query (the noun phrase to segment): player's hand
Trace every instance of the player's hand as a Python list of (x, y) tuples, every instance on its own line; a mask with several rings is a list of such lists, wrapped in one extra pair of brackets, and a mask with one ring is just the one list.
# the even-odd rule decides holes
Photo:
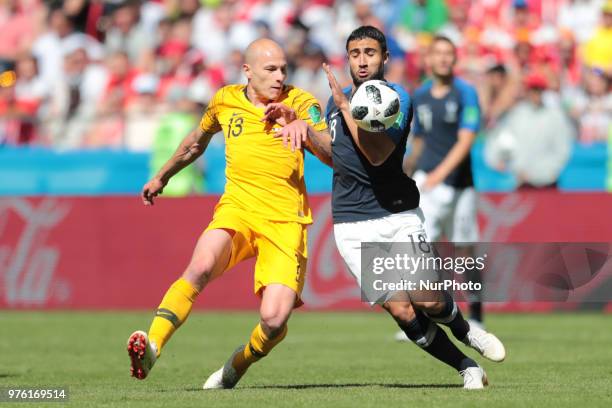
[(307, 141), (308, 135), (308, 125), (305, 121), (301, 120), (295, 120), (282, 128), (276, 132), (275, 137), (281, 137), (285, 148), (289, 146), (292, 152), (301, 149), (303, 145)]
[(154, 197), (162, 193), (164, 188), (166, 184), (161, 179), (157, 178), (153, 178), (148, 182), (144, 185), (141, 193), (141, 197), (144, 205), (147, 206), (154, 205)]
[(344, 110), (349, 108), (349, 103), (348, 99), (344, 93), (343, 94), (342, 88), (339, 84), (329, 65), (323, 62), (322, 66), (327, 76), (333, 99), (335, 104), (340, 110)]
[(285, 126), (297, 119), (297, 116), (294, 110), (282, 103), (271, 103), (266, 106), (264, 116), (261, 121), (275, 122), (282, 126)]
[(427, 175), (422, 187), (425, 192), (434, 188), (443, 181), (443, 178), (439, 177), (436, 172), (432, 172)]

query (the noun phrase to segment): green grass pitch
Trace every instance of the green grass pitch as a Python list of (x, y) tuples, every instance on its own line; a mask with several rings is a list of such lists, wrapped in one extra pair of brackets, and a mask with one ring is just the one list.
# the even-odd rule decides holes
[[(0, 315), (0, 386), (68, 386), (70, 394), (69, 406), (82, 407), (140, 406), (149, 408), (237, 406), (260, 407), (352, 407), (356, 406), (455, 407), (506, 407), (612, 406), (612, 316), (595, 314), (488, 315), (487, 325), (505, 342), (508, 353), (507, 361), (497, 364), (477, 359), (487, 371), (491, 385), (483, 391), (465, 391), (460, 388), (461, 379), (452, 369), (434, 360), (412, 344), (394, 342), (395, 325), (383, 313), (295, 313), (290, 323), (288, 337), (266, 358), (253, 366), (234, 390), (202, 391), (200, 387), (208, 375), (221, 366), (232, 351), (246, 340), (257, 319), (255, 313), (194, 313), (172, 339), (147, 380), (139, 381), (130, 377), (125, 342), (132, 330), (148, 328), (152, 313), (109, 312), (39, 313), (2, 311)], [(35, 403), (37, 407), (45, 406), (58, 407), (57, 403)]]

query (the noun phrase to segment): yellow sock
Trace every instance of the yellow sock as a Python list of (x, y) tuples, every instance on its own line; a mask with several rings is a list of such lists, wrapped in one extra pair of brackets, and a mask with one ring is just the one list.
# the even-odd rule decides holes
[(276, 336), (272, 338), (268, 338), (259, 323), (252, 332), (249, 342), (245, 347), (243, 353), (238, 353), (234, 358), (232, 365), (238, 374), (241, 375), (247, 370), (249, 366), (261, 358), (266, 356), (274, 347), (284, 339), (289, 328), (285, 325), (281, 332)]
[(159, 356), (163, 347), (175, 331), (187, 318), (191, 310), (193, 304), (199, 292), (193, 285), (183, 278), (181, 278), (173, 283), (166, 293), (159, 306), (148, 333), (150, 341), (155, 342), (157, 346), (157, 355)]

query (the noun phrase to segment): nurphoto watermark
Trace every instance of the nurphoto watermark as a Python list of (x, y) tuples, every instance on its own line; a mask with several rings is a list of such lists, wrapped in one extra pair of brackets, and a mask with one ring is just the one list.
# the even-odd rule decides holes
[(361, 278), (362, 300), (372, 303), (390, 300), (396, 291), (410, 291), (432, 292), (432, 300), (436, 296), (433, 292), (442, 290), (451, 292), (460, 300), (471, 297), (490, 302), (502, 302), (517, 301), (521, 302), (542, 301), (565, 302), (607, 302), (612, 300), (612, 244), (608, 243), (435, 243), (413, 240), (409, 242), (363, 242), (361, 248)]

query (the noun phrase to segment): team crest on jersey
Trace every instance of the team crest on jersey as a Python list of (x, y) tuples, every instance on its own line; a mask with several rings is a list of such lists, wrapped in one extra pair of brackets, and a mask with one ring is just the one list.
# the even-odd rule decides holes
[(450, 100), (445, 103), (445, 113), (444, 120), (447, 122), (456, 122), (457, 120), (458, 105), (456, 101), (455, 101)]
[(308, 113), (310, 118), (314, 124), (320, 123), (322, 119), (320, 107), (317, 104), (313, 105), (308, 109)]

